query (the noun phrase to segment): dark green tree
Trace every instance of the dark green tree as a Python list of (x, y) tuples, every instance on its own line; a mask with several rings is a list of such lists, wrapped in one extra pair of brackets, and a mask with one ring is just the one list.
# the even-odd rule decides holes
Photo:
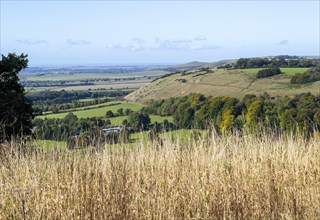
[(269, 68), (265, 69), (259, 70), (256, 76), (258, 78), (265, 78), (271, 76), (277, 75), (282, 73), (280, 69), (278, 68)]
[(124, 115), (131, 115), (129, 114), (133, 111), (132, 110), (127, 108), (126, 110), (125, 108)]
[(145, 114), (143, 114), (136, 112), (132, 112), (129, 117), (129, 125), (133, 130), (138, 131), (144, 130), (149, 126), (151, 121), (149, 115)]
[(114, 117), (114, 113), (110, 110), (109, 109), (106, 113), (106, 117), (109, 118), (110, 118)]
[(71, 112), (67, 114), (64, 119), (64, 123), (70, 126), (74, 126), (74, 124), (78, 121), (78, 117)]
[(128, 120), (126, 119), (124, 119), (122, 123), (122, 125), (127, 126), (128, 124)]
[(117, 110), (119, 116), (123, 116), (124, 114), (123, 108), (121, 108)]
[(20, 82), (18, 75), (20, 71), (28, 67), (28, 62), (27, 55), (22, 54), (18, 56), (14, 53), (10, 53), (6, 56), (2, 55), (0, 62), (0, 142), (4, 140), (9, 140), (12, 136), (26, 134), (31, 134), (31, 122), (33, 115), (32, 103), (26, 98), (26, 94), (24, 89)]

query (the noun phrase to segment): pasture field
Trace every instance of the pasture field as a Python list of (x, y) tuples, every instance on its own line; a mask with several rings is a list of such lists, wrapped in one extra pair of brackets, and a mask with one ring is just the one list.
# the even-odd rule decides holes
[[(96, 101), (94, 100), (104, 99), (102, 98), (97, 98), (99, 99), (95, 98), (86, 98), (77, 100), (79, 102), (85, 102)], [(110, 99), (110, 97), (106, 97), (109, 99)]]
[[(60, 114), (68, 114), (69, 112), (73, 112), (73, 113), (77, 111), (88, 110), (94, 109), (96, 108), (109, 107), (121, 104), (123, 103), (119, 101), (120, 102), (113, 101), (115, 102), (108, 102), (92, 105), (82, 107), (74, 108), (70, 109), (62, 110), (58, 113), (54, 113), (55, 115)], [(42, 117), (42, 118), (53, 114), (52, 111), (46, 111), (48, 112), (43, 112), (43, 115), (42, 115), (38, 117)], [(84, 98), (83, 100), (85, 100)], [(93, 100), (95, 100), (94, 98)], [(79, 100), (78, 102), (80, 102)], [(48, 116), (47, 118), (49, 118)], [(59, 116), (58, 118), (60, 118)]]
[[(123, 110), (127, 109), (127, 108), (132, 110), (133, 111), (139, 111), (144, 105), (136, 103), (116, 102), (107, 102), (109, 103), (104, 103), (78, 108), (72, 109), (67, 112), (37, 116), (37, 118), (43, 119), (48, 118), (48, 119), (55, 118), (60, 118), (60, 119), (64, 118), (67, 114), (71, 112), (74, 114), (79, 118), (101, 117), (105, 117), (106, 112), (109, 110), (116, 114), (118, 109), (123, 108)], [(151, 123), (158, 122), (163, 122), (166, 118), (169, 122), (173, 122), (173, 118), (168, 116), (164, 116), (150, 115)], [(108, 118), (110, 121), (112, 125), (122, 125), (123, 120), (128, 118), (128, 116), (120, 116), (116, 117)], [(85, 109), (85, 108), (91, 108), (86, 110)]]
[(0, 219), (164, 219), (320, 219), (320, 164), (319, 137), (315, 136), (307, 140), (297, 136), (286, 136), (274, 137), (263, 133), (258, 137), (249, 134), (245, 136), (233, 135), (220, 137), (213, 134), (210, 139), (191, 140), (188, 145), (167, 141), (161, 146), (151, 142), (135, 142), (129, 149), (122, 145), (115, 147), (110, 146), (82, 151), (63, 149), (42, 150), (37, 148), (27, 148), (23, 151), (19, 150), (21, 146), (14, 141), (5, 144), (1, 147), (0, 180)]
[[(156, 121), (160, 123), (164, 121), (166, 118), (169, 122), (173, 122), (173, 118), (169, 116), (165, 116), (149, 115), (151, 122), (152, 123), (156, 122)], [(116, 117), (108, 118), (113, 126), (122, 126), (122, 124), (123, 120), (128, 119), (128, 116), (118, 116)], [(101, 116), (96, 116), (88, 115), (81, 117), (82, 114), (77, 114), (77, 112), (74, 112), (75, 116), (76, 114), (78, 118), (97, 117), (105, 117), (105, 112), (100, 114), (101, 113), (95, 115), (99, 115)], [(59, 114), (55, 114), (53, 115), (48, 115), (44, 117), (45, 116), (38, 116), (38, 117), (43, 119), (47, 117), (48, 118), (56, 118), (58, 117), (54, 116)], [(62, 118), (66, 117), (64, 116), (68, 113), (61, 113), (58, 118)], [(61, 114), (66, 114), (64, 115)], [(48, 117), (49, 116), (51, 117)]]
[[(79, 118), (101, 117), (105, 117), (106, 111), (110, 110), (115, 113), (116, 113), (118, 109), (123, 108), (123, 110), (128, 109), (126, 108), (136, 111), (140, 110), (143, 106), (144, 105), (132, 103), (121, 103), (114, 105), (113, 104), (115, 103), (110, 102), (108, 103), (103, 103), (95, 105), (89, 106), (90, 108), (93, 107), (93, 109), (83, 110), (82, 109), (87, 107), (86, 107), (78, 108), (81, 110), (72, 112)], [(70, 112), (64, 112), (66, 113), (48, 114), (50, 115), (36, 116), (39, 118), (63, 118)], [(109, 105), (111, 106), (107, 106), (99, 108), (99, 106), (103, 106), (105, 105)], [(77, 110), (79, 109), (74, 109)]]

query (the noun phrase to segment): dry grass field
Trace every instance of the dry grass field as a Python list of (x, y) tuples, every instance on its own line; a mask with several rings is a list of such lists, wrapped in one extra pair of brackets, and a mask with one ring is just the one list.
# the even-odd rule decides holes
[(320, 219), (320, 140), (317, 136), (307, 141), (296, 136), (274, 138), (268, 135), (263, 135), (259, 138), (249, 135), (242, 137), (236, 135), (221, 137), (213, 134), (208, 137), (197, 141), (191, 140), (186, 144), (165, 140), (163, 146), (150, 142), (138, 143), (131, 147), (107, 146), (98, 150), (83, 150), (71, 151), (59, 148), (51, 150), (35, 148), (19, 149), (19, 143), (10, 143), (1, 145), (0, 176), (0, 219)]

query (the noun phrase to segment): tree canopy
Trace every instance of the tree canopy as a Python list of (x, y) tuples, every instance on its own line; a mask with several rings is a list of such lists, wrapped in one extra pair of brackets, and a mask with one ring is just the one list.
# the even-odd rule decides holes
[(28, 64), (28, 60), (27, 55), (22, 54), (17, 56), (15, 53), (9, 53), (7, 56), (1, 55), (0, 66), (0, 142), (5, 140), (9, 140), (13, 136), (21, 134), (30, 134), (31, 130), (31, 122), (33, 115), (33, 111), (31, 102), (26, 98), (24, 89), (20, 82), (18, 75), (21, 70), (27, 68)]

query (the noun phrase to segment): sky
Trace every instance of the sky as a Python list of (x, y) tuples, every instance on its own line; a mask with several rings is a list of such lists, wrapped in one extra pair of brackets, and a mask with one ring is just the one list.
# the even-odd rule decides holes
[(320, 50), (320, 5), (319, 0), (311, 1), (252, 1), (115, 1), (27, 1), (0, 0), (1, 8), (0, 44), (1, 54), (6, 55), (11, 52), (28, 54), (29, 60), (29, 66), (72, 65), (166, 64), (174, 64), (195, 61), (210, 62), (225, 59), (262, 56), (283, 55), (320, 56)]

